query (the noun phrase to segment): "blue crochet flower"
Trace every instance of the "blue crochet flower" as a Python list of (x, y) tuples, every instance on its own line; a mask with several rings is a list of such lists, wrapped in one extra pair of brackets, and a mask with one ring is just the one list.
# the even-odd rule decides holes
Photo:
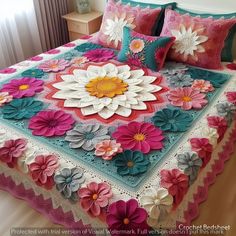
[(160, 71), (162, 74), (169, 75), (174, 75), (180, 72), (184, 72), (188, 70), (188, 68), (185, 64), (173, 62), (166, 62), (164, 66), (165, 67), (160, 70)]
[(8, 104), (4, 106), (2, 110), (3, 116), (3, 118), (8, 119), (14, 119), (19, 120), (24, 119), (28, 119), (32, 117), (38, 113), (43, 107), (43, 102), (39, 101), (36, 101), (31, 98), (25, 98), (21, 99), (16, 99), (12, 101)]
[(180, 154), (177, 156), (178, 164), (179, 169), (183, 170), (185, 174), (189, 176), (189, 181), (191, 185), (196, 179), (198, 175), (198, 173), (202, 165), (202, 161), (198, 156), (196, 153), (191, 153), (187, 152), (183, 154)]
[(64, 168), (54, 175), (54, 182), (55, 180), (57, 190), (60, 192), (65, 199), (68, 199), (74, 202), (76, 202), (78, 199), (77, 191), (85, 181), (83, 170), (79, 168), (76, 167), (71, 169), (67, 168)]
[(29, 77), (38, 78), (42, 78), (44, 75), (45, 74), (42, 70), (38, 69), (30, 69), (25, 71), (22, 73), (23, 78), (24, 77)]
[(194, 81), (189, 74), (185, 74), (185, 72), (177, 72), (175, 75), (167, 76), (167, 79), (170, 87), (174, 87), (174, 88), (178, 87), (182, 87), (191, 86), (193, 81)]
[(82, 52), (85, 52), (93, 49), (102, 48), (102, 46), (97, 44), (87, 42), (87, 43), (82, 44), (76, 47), (75, 46), (75, 50)]
[(219, 116), (222, 116), (226, 118), (228, 122), (229, 125), (233, 120), (233, 118), (236, 113), (236, 106), (232, 104), (227, 102), (222, 102), (224, 103), (220, 103), (216, 105), (217, 113), (218, 111)]
[(146, 172), (150, 163), (150, 162), (147, 156), (144, 156), (142, 152), (136, 151), (125, 150), (123, 153), (118, 154), (116, 159), (115, 160), (115, 166), (119, 168), (117, 168), (117, 173), (122, 176), (129, 175), (135, 176)]
[(154, 125), (165, 131), (171, 131), (175, 132), (179, 131), (181, 132), (185, 131), (190, 127), (193, 120), (193, 119), (188, 113), (184, 112), (179, 109), (174, 109), (176, 108), (171, 109), (169, 108), (165, 108), (155, 113), (155, 114), (152, 118), (152, 123), (153, 121)]

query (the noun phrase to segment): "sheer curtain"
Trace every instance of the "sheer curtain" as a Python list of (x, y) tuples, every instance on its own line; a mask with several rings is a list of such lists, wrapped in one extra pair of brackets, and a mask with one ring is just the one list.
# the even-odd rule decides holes
[(42, 52), (42, 47), (40, 39), (38, 26), (37, 23), (33, 0), (0, 0), (0, 69), (23, 60), (34, 55), (38, 54)]

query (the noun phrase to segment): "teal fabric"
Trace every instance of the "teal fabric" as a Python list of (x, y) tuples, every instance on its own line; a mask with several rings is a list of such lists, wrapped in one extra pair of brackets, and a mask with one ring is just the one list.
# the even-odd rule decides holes
[(139, 2), (128, 0), (122, 0), (122, 3), (129, 4), (132, 6), (136, 6), (138, 5), (143, 8), (148, 7), (153, 8), (157, 8), (161, 7), (162, 9), (162, 10), (157, 20), (157, 24), (155, 26), (153, 30), (153, 35), (159, 36), (161, 32), (164, 23), (165, 9), (168, 8), (175, 10), (174, 9), (176, 8), (177, 4), (176, 2), (172, 2), (164, 4), (155, 4), (149, 3)]
[[(231, 28), (227, 37), (225, 40), (225, 44), (221, 54), (221, 60), (224, 61), (233, 61), (233, 43), (234, 37), (236, 33), (236, 24), (233, 24), (235, 25)], [(236, 18), (236, 11), (235, 13), (225, 14), (201, 14), (192, 12), (176, 7), (175, 10), (176, 11), (181, 14), (185, 14), (187, 13), (191, 15), (192, 16), (199, 16), (203, 18), (212, 17), (215, 19), (218, 19), (224, 17), (225, 19)]]
[[(132, 34), (133, 31), (129, 28), (128, 27), (124, 27), (123, 34), (123, 41), (121, 50), (118, 55), (118, 60), (122, 62), (126, 62), (129, 64), (130, 59), (135, 60), (140, 64), (153, 70), (154, 71), (158, 71), (162, 67), (165, 56), (162, 58), (162, 62), (158, 63), (156, 59), (156, 54), (157, 50), (161, 49), (159, 50), (165, 49), (167, 54), (167, 52), (170, 46), (171, 41), (173, 41), (173, 38), (169, 37), (159, 37), (161, 38), (156, 37), (156, 39), (151, 41), (151, 43), (148, 39), (144, 39), (149, 37), (148, 36), (142, 35), (142, 37), (138, 37), (138, 32), (134, 37)], [(139, 39), (143, 41), (145, 45), (143, 50), (141, 52), (137, 53), (133, 53), (130, 48), (130, 43), (135, 39)]]

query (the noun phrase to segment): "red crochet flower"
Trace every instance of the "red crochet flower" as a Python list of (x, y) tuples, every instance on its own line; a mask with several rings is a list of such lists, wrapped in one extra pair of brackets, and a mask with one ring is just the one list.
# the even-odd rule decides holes
[(27, 141), (23, 139), (19, 139), (15, 140), (9, 140), (5, 142), (3, 147), (1, 148), (0, 149), (0, 160), (5, 163), (11, 168), (12, 168), (16, 165), (17, 161), (17, 158), (21, 157), (26, 149), (27, 149)]
[(30, 173), (34, 181), (40, 186), (45, 186), (46, 189), (50, 189), (53, 187), (54, 183), (53, 176), (56, 170), (59, 166), (58, 159), (55, 155), (40, 155), (35, 158), (35, 162), (30, 164), (29, 167)]
[(67, 131), (71, 129), (75, 121), (70, 114), (68, 114), (62, 111), (52, 110), (45, 110), (47, 111), (42, 111), (40, 112), (35, 116), (31, 118), (29, 124), (29, 128), (33, 130), (32, 134), (38, 136), (43, 136), (47, 137), (60, 136), (64, 135)]
[[(106, 221), (108, 225), (110, 232), (112, 236), (118, 236), (129, 235), (129, 232), (132, 232), (132, 235), (139, 235), (143, 235), (144, 236), (148, 234), (147, 229), (149, 228), (146, 222), (147, 217), (148, 215), (146, 211), (138, 206), (138, 202), (134, 199), (130, 199), (130, 200), (126, 202), (122, 200), (112, 203), (109, 207), (107, 216)], [(123, 234), (122, 231), (126, 231)], [(141, 230), (143, 233), (141, 234)]]
[(219, 135), (218, 142), (220, 142), (223, 138), (228, 126), (227, 124), (227, 120), (223, 117), (215, 116), (211, 116), (207, 117), (209, 127), (217, 129), (217, 131)]
[(227, 91), (226, 96), (229, 102), (234, 103), (232, 104), (236, 105), (236, 92), (228, 92)]
[(210, 161), (213, 150), (213, 148), (212, 144), (210, 144), (208, 139), (206, 138), (193, 138), (190, 140), (191, 148), (192, 146), (192, 151), (195, 151), (202, 160), (203, 161), (202, 168), (206, 166), (206, 164)]
[(168, 189), (169, 194), (171, 194), (174, 198), (174, 204), (177, 205), (181, 202), (188, 189), (189, 183), (189, 181), (188, 176), (181, 172), (181, 171), (177, 169), (174, 169), (170, 170), (161, 170), (160, 174), (161, 176), (161, 183), (160, 181), (161, 186), (167, 189)]
[(78, 192), (78, 194), (80, 198), (80, 203), (82, 208), (86, 211), (92, 216), (99, 216), (101, 213), (102, 208), (104, 208), (108, 205), (109, 201), (109, 200), (112, 196), (112, 193), (111, 188), (108, 184), (104, 183), (100, 183), (98, 184), (94, 182), (90, 182), (85, 188), (80, 188)]

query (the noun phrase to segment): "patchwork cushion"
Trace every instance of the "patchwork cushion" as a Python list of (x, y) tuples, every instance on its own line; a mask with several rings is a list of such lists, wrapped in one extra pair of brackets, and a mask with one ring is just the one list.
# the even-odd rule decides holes
[(182, 15), (172, 10), (166, 9), (164, 25), (162, 31), (161, 36), (172, 36), (177, 37), (172, 47), (169, 52), (168, 57), (173, 60), (190, 64), (196, 66), (202, 67), (210, 69), (217, 69), (221, 68), (221, 52), (224, 46), (224, 41), (227, 36), (229, 31), (236, 21), (236, 19), (219, 19), (207, 18), (193, 17), (188, 14)]
[(158, 22), (158, 18), (161, 12), (161, 8), (152, 9), (148, 7), (146, 8), (141, 8), (140, 6), (132, 7), (131, 5), (120, 2), (116, 2), (113, 0), (109, 0), (107, 3), (102, 22), (101, 28), (97, 35), (90, 40), (90, 42), (101, 44), (103, 46), (118, 49), (120, 49), (122, 40), (123, 31), (123, 27), (126, 26), (136, 30), (137, 32), (145, 34), (150, 35), (154, 34), (155, 26)]
[(163, 66), (167, 53), (173, 42), (175, 38), (173, 37), (159, 37), (147, 36), (136, 32), (127, 27), (124, 27), (123, 34), (123, 41), (122, 48), (118, 55), (118, 61), (125, 62), (132, 66), (143, 67), (147, 67), (155, 71), (160, 70)]
[[(233, 61), (233, 41), (235, 36), (236, 38), (236, 24), (234, 24), (229, 31), (224, 43), (224, 47), (222, 51), (221, 56), (222, 61)], [(227, 19), (236, 18), (236, 11), (235, 13), (227, 14), (213, 14), (207, 13), (209, 14), (204, 14), (194, 13), (177, 7), (175, 10), (176, 11), (181, 14), (185, 14), (187, 13), (191, 15), (192, 16), (199, 16), (202, 18), (206, 18), (211, 17), (214, 19), (218, 19), (222, 18)]]

